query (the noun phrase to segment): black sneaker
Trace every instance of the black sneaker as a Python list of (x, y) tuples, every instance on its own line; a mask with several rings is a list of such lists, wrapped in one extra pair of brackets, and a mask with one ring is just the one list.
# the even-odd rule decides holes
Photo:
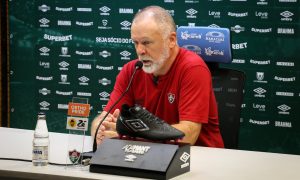
[(133, 106), (135, 107), (130, 107), (127, 105), (123, 105), (122, 108), (121, 113), (116, 124), (116, 129), (118, 133), (121, 137), (124, 136), (137, 137), (155, 141), (176, 140), (184, 137), (184, 133), (171, 126), (145, 109), (138, 105)]

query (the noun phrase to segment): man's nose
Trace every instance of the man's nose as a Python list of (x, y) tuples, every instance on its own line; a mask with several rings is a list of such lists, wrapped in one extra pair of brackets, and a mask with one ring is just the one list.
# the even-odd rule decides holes
[(137, 45), (136, 47), (136, 51), (138, 55), (144, 55), (146, 52), (145, 47), (142, 45)]

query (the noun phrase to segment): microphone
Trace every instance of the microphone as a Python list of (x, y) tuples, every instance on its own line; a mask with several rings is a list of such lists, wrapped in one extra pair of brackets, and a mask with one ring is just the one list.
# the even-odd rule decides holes
[(153, 79), (152, 79), (155, 85), (157, 85), (158, 84), (159, 76), (153, 76)]
[(122, 98), (127, 92), (129, 89), (132, 83), (133, 78), (136, 73), (136, 71), (142, 68), (143, 67), (143, 63), (141, 61), (137, 61), (135, 64), (135, 68), (133, 73), (131, 77), (130, 76), (130, 80), (127, 87), (123, 93), (121, 95), (110, 108), (102, 119), (99, 123), (96, 129), (94, 136), (93, 148), (93, 152), (95, 152), (97, 148), (97, 144), (96, 137), (98, 133), (98, 131), (101, 125), (110, 112), (115, 106)]

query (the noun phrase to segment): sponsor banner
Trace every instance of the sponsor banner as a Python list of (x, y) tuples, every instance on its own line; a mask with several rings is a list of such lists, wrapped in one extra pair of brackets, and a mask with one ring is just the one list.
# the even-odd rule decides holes
[(76, 130), (87, 131), (88, 129), (88, 118), (78, 117), (67, 117), (66, 129), (72, 130)]
[(94, 59), (95, 55), (95, 49), (91, 47), (80, 46), (76, 46), (75, 48), (74, 46), (74, 57), (75, 57), (80, 60), (93, 59)]
[(68, 115), (70, 116), (87, 117), (89, 116), (90, 110), (90, 104), (73, 103), (69, 103), (68, 106)]
[(294, 23), (298, 22), (299, 18), (299, 12), (298, 8), (277, 8), (276, 10), (275, 8), (274, 16), (274, 20), (275, 22), (288, 23)]
[(273, 76), (272, 74), (272, 79), (271, 83), (276, 86), (289, 86), (296, 87), (298, 84), (298, 88), (300, 85), (299, 78), (299, 73), (296, 71), (287, 71), (277, 70), (279, 71), (274, 71)]
[(230, 6), (223, 9), (226, 11), (224, 18), (227, 20), (232, 20), (236, 22), (239, 22), (244, 21), (244, 22), (251, 19), (252, 13), (248, 8), (237, 8), (233, 6)]
[(260, 85), (261, 84), (270, 84), (270, 81), (272, 77), (272, 73), (268, 71), (249, 71), (247, 78), (250, 81), (254, 84)]
[(49, 96), (50, 97), (44, 96), (39, 96), (35, 98), (36, 105), (36, 109), (39, 111), (48, 112), (54, 112), (55, 110), (55, 99), (54, 99)]
[(288, 86), (280, 85), (282, 86), (272, 86), (272, 90), (271, 88), (272, 93), (272, 97), (276, 99), (276, 100), (283, 101), (298, 102), (299, 100), (299, 89), (298, 87)]
[(275, 0), (274, 5), (278, 7), (299, 7), (300, 3), (299, 0)]
[(255, 86), (251, 85), (247, 86), (247, 90), (245, 94), (245, 97), (255, 99), (259, 99), (261, 101), (268, 101), (271, 97), (271, 88), (269, 84), (259, 84)]
[[(124, 64), (137, 57), (130, 35), (131, 22), (133, 15), (148, 4), (147, 2), (133, 1), (130, 7), (126, 1), (77, 2), (69, 1), (60, 2), (42, 1), (38, 0), (35, 4), (35, 17), (28, 21), (28, 27), (34, 27), (40, 33), (30, 35), (38, 38), (33, 43), (30, 38), (25, 38), (20, 41), (12, 41), (12, 43), (19, 42), (16, 46), (27, 49), (32, 44), (35, 49), (32, 58), (27, 50), (23, 53), (27, 60), (19, 61), (11, 67), (11, 80), (19, 82), (33, 81), (35, 98), (34, 104), (36, 111), (44, 111), (53, 119), (53, 125), (49, 128), (65, 130), (66, 124), (57, 121), (65, 116), (72, 97), (91, 98), (91, 106), (96, 108), (92, 113), (97, 114), (101, 112), (110, 98), (116, 76)], [(232, 63), (220, 66), (245, 71), (247, 78), (241, 120), (249, 129), (242, 132), (242, 138), (257, 137), (240, 144), (242, 149), (256, 147), (260, 150), (265, 150), (269, 147), (262, 147), (260, 141), (270, 140), (272, 135), (278, 134), (278, 130), (296, 128), (297, 124), (296, 119), (300, 115), (298, 111), (300, 94), (298, 52), (299, 22), (299, 0), (210, 0), (206, 1), (194, 0), (163, 0), (155, 3), (166, 8), (169, 13), (174, 17), (177, 26), (195, 26), (228, 27), (231, 33)], [(210, 43), (220, 44), (222, 40), (221, 34), (212, 33), (201, 35), (204, 40)], [(211, 48), (203, 51), (211, 55), (222, 56), (222, 51)], [(22, 37), (29, 37), (26, 29), (18, 35)], [(223, 89), (226, 93), (234, 93), (235, 89), (231, 88)], [(278, 137), (271, 143), (283, 145)], [(32, 68), (30, 63), (34, 63), (34, 72), (28, 73), (28, 69)], [(187, 34), (184, 38), (198, 38), (192, 34)], [(232, 108), (236, 105), (227, 103), (225, 108)], [(263, 132), (257, 131), (262, 127), (266, 127), (268, 131), (264, 128)], [(26, 67), (26, 71), (18, 67)], [(214, 90), (221, 90), (216, 86)]]
[(285, 23), (281, 23), (277, 25), (276, 30), (276, 35), (277, 37), (286, 38), (296, 37), (300, 37), (299, 31), (300, 33), (300, 27), (296, 25), (292, 24)]
[(250, 125), (252, 126), (261, 127), (269, 128), (272, 127), (273, 121), (270, 117), (266, 116), (262, 116), (256, 115), (248, 118), (244, 118), (246, 119), (243, 121)]
[(272, 112), (271, 109), (271, 105), (270, 101), (266, 100), (250, 100), (248, 104), (249, 108), (249, 112), (253, 112), (250, 114), (260, 115), (264, 115), (268, 114)]
[[(246, 59), (246, 63), (244, 64), (248, 67), (244, 69), (247, 73), (250, 73), (254, 75), (253, 73), (260, 72), (265, 72), (273, 69), (274, 60), (273, 62), (272, 57), (256, 57), (252, 56), (254, 57), (248, 57), (244, 59)], [(259, 52), (256, 54), (262, 53), (264, 52)], [(253, 76), (252, 76), (253, 78), (255, 77)]]
[(278, 118), (287, 120), (292, 121), (296, 121), (298, 110), (297, 105), (299, 105), (299, 103), (297, 102), (292, 102), (287, 100), (283, 101), (278, 101), (276, 100), (272, 102), (271, 105), (272, 112), (269, 114), (273, 114), (273, 115)]
[(296, 70), (300, 68), (300, 63), (293, 58), (285, 57), (279, 58), (281, 57), (276, 57), (275, 62), (275, 66), (274, 68), (278, 71), (283, 71), (281, 70), (288, 71), (298, 71)]

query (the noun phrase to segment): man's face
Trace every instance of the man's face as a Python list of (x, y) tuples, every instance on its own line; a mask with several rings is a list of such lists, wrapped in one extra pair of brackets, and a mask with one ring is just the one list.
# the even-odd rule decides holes
[(165, 64), (165, 63), (169, 57), (170, 50), (168, 44), (168, 38), (164, 39), (165, 38), (159, 28), (153, 20), (141, 20), (133, 24), (131, 28), (131, 37), (134, 43), (135, 47), (138, 57), (143, 63), (143, 70), (147, 73), (151, 73), (158, 74)]

